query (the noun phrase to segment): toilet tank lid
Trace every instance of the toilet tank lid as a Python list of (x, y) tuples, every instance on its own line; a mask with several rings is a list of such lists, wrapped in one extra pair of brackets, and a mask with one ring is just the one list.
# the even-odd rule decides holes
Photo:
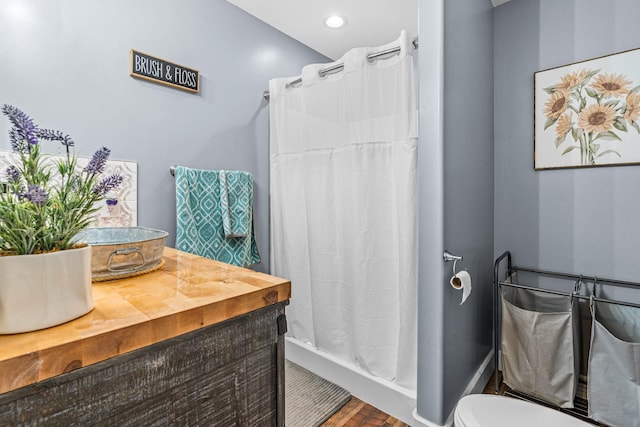
[(504, 426), (533, 427), (544, 425), (558, 427), (583, 427), (591, 425), (565, 413), (540, 405), (522, 400), (503, 396), (484, 394), (467, 395), (459, 401), (455, 411), (456, 418), (464, 421), (464, 426), (485, 426), (500, 427)]

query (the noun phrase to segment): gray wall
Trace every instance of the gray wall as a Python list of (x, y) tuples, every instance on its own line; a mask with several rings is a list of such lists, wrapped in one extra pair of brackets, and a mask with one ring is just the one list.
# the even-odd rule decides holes
[[(1, 0), (0, 5), (0, 25), (4, 35), (0, 40), (0, 104), (13, 104), (29, 114), (43, 127), (60, 129), (75, 138), (78, 155), (89, 156), (103, 144), (112, 150), (112, 159), (138, 161), (138, 224), (170, 231), (169, 245), (175, 242), (175, 186), (168, 167), (173, 164), (209, 169), (240, 169), (252, 172), (255, 182), (255, 216), (256, 238), (263, 261), (258, 270), (267, 271), (269, 257), (268, 224), (268, 106), (262, 96), (270, 78), (299, 74), (301, 66), (315, 62), (327, 62), (326, 58), (263, 23), (223, 0), (112, 0), (108, 1), (58, 0), (25, 0), (18, 2)], [(201, 93), (194, 94), (129, 77), (129, 52), (132, 48), (201, 71)], [(10, 149), (7, 136), (8, 122), (3, 116), (0, 122), (0, 149)]]
[[(420, 202), (419, 344), (418, 415), (442, 425), (492, 348), (492, 276), (494, 208), (493, 137), (493, 15), (491, 3), (474, 0), (448, 0), (428, 3), (429, 7), (420, 10), (420, 49), (421, 131), (419, 156)], [(465, 258), (458, 265), (458, 269), (467, 269), (472, 276), (473, 292), (464, 305), (460, 305), (461, 292), (453, 290), (448, 283), (452, 273), (452, 264), (441, 261), (444, 248)], [(441, 16), (433, 9), (434, 3), (439, 3)]]
[[(471, 0), (445, 0), (444, 43), (445, 48), (444, 65), (445, 74), (444, 81), (444, 240), (445, 248), (465, 258), (457, 267), (467, 269), (472, 276), (473, 292), (466, 303), (460, 307), (461, 294), (448, 286), (444, 294), (444, 390), (443, 415), (447, 416), (453, 409), (462, 393), (492, 348), (492, 276), (494, 203), (493, 194), (494, 171), (493, 156), (493, 52), (493, 10), (490, 2)], [(449, 262), (445, 270), (445, 285), (451, 275)]]
[(637, 267), (640, 250), (640, 168), (635, 166), (533, 171), (533, 72), (640, 47), (640, 29), (638, 22), (640, 3), (636, 0), (513, 0), (495, 9), (495, 255), (510, 249), (516, 265), (529, 266), (558, 271), (638, 281)]
[[(492, 10), (488, 1), (438, 0), (420, 9), (420, 98), (421, 150), (419, 154), (420, 176), (420, 247), (418, 415), (442, 425), (491, 347), (492, 279), (492, 260), (505, 250), (511, 250), (516, 264), (568, 272), (639, 281), (634, 271), (640, 251), (640, 193), (638, 187), (640, 168), (632, 166), (534, 172), (533, 167), (533, 72), (639, 47), (640, 33), (636, 17), (640, 15), (640, 4), (635, 0), (513, 0)], [(465, 306), (457, 306), (459, 295), (447, 286), (451, 266), (440, 261), (443, 248), (466, 257), (460, 267), (467, 268), (474, 278), (474, 291)]]

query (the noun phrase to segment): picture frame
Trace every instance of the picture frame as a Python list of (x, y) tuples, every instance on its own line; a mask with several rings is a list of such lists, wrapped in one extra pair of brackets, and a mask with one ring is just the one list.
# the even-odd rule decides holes
[(640, 48), (539, 71), (534, 73), (534, 170), (627, 165), (640, 164)]

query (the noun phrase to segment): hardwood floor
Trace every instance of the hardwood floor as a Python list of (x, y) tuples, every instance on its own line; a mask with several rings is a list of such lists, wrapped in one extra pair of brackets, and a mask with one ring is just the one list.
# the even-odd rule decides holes
[[(410, 427), (408, 424), (396, 419), (372, 406), (353, 396), (349, 402), (320, 427)], [(494, 378), (493, 375), (482, 393), (494, 394)], [(505, 385), (501, 383), (500, 394), (504, 394)]]
[(345, 406), (322, 425), (322, 427), (359, 427), (363, 426), (372, 427), (410, 427), (410, 426), (396, 419), (353, 396), (350, 401)]
[[(549, 404), (548, 405), (541, 402), (537, 402), (538, 404), (567, 413), (581, 420), (599, 427), (608, 427), (604, 424), (600, 424), (588, 418), (587, 419), (586, 402), (586, 384), (581, 385), (584, 391), (584, 395), (580, 392), (581, 386), (579, 382), (578, 387), (578, 391), (575, 402), (576, 404), (576, 408), (582, 407), (585, 412), (567, 410), (565, 409), (559, 409)], [(483, 392), (485, 394), (495, 394), (495, 377), (496, 373), (494, 372), (490, 380), (487, 384)], [(507, 395), (515, 393), (502, 382), (502, 373), (499, 372), (500, 387), (498, 393), (500, 395)]]
[[(486, 385), (483, 391), (483, 394), (495, 394), (495, 377), (496, 373), (494, 372), (491, 377), (489, 381)], [(498, 394), (503, 395), (506, 389), (506, 385), (502, 381), (502, 377), (501, 372), (498, 372), (498, 378), (500, 382), (499, 390)]]
[[(372, 406), (353, 396), (349, 402), (320, 427), (410, 427), (408, 424), (396, 419)], [(494, 394), (494, 380), (493, 376), (485, 388), (484, 393)], [(504, 385), (501, 386), (501, 395), (504, 390)]]
[[(410, 427), (408, 424), (396, 419), (372, 406), (353, 396), (350, 401), (339, 411), (324, 423), (320, 427)], [(484, 389), (483, 393), (488, 394), (495, 394), (495, 378), (493, 375)], [(507, 389), (505, 384), (501, 383), (498, 394), (503, 395)], [(595, 424), (601, 427), (607, 427), (601, 424)], [(584, 421), (593, 422), (589, 420), (583, 419)]]

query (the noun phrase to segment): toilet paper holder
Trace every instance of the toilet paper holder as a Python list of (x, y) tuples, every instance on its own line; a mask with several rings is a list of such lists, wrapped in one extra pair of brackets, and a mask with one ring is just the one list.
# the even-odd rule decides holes
[(446, 262), (453, 261), (453, 275), (449, 281), (450, 285), (456, 290), (462, 290), (462, 298), (460, 304), (461, 305), (466, 301), (470, 294), (472, 289), (471, 278), (470, 274), (465, 270), (458, 273), (456, 270), (456, 263), (464, 258), (461, 256), (455, 255), (445, 250), (443, 254), (443, 260)]
[(458, 260), (459, 261), (463, 260), (463, 258), (464, 257), (455, 255), (446, 250), (445, 250), (443, 254), (443, 258), (444, 262), (454, 261), (453, 262), (453, 267), (452, 269), (454, 278), (456, 276), (457, 276), (456, 268), (456, 264)]

